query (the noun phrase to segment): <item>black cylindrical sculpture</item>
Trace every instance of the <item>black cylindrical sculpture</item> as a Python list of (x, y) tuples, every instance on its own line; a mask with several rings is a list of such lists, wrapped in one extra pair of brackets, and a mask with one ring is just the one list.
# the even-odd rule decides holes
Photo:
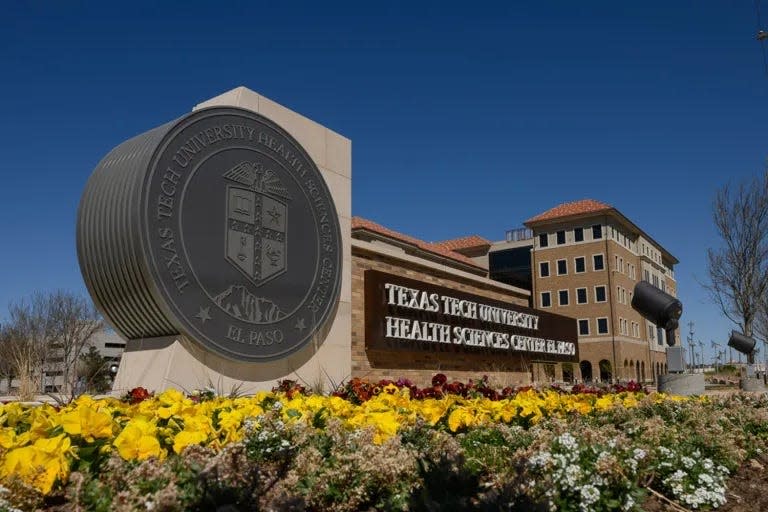
[(749, 356), (754, 353), (755, 349), (756, 341), (755, 339), (735, 331), (732, 331), (727, 345), (741, 353)]
[(228, 107), (202, 109), (127, 140), (112, 150), (96, 167), (86, 186), (78, 211), (77, 246), (81, 271), (94, 302), (115, 329), (125, 338), (134, 339), (182, 334), (231, 359), (242, 361), (267, 361), (282, 358), (311, 342), (320, 343), (321, 330), (337, 308), (341, 282), (342, 248), (340, 226), (332, 196), (319, 169), (297, 141), (273, 121), (251, 111)]
[(645, 281), (641, 281), (636, 284), (633, 295), (632, 306), (647, 319), (668, 331), (676, 328), (683, 309), (682, 304), (679, 300), (656, 287)]

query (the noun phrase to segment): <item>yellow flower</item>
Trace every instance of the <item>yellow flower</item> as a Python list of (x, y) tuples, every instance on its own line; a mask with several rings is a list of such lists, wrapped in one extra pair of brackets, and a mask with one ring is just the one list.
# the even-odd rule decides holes
[(16, 434), (14, 429), (9, 427), (4, 428), (0, 428), (0, 448), (9, 449), (16, 447)]
[(449, 428), (452, 432), (456, 432), (459, 428), (472, 426), (476, 423), (475, 418), (471, 411), (464, 407), (458, 407), (451, 412), (448, 418), (448, 424)]
[(71, 412), (65, 413), (61, 419), (61, 425), (66, 433), (72, 435), (80, 435), (88, 443), (93, 442), (95, 438), (108, 438), (112, 436), (112, 428), (113, 424), (112, 417), (108, 413), (95, 410), (88, 406), (81, 406)]
[(175, 453), (180, 454), (186, 446), (203, 443), (208, 437), (205, 433), (198, 431), (189, 431), (185, 430), (180, 432), (175, 436), (174, 441), (173, 449)]
[(611, 408), (614, 404), (613, 399), (611, 395), (604, 395), (596, 400), (594, 408), (598, 410), (606, 410)]
[(126, 460), (145, 460), (151, 457), (164, 458), (165, 452), (161, 447), (156, 435), (156, 426), (142, 418), (135, 418), (127, 424), (123, 430), (114, 441), (113, 445), (118, 449), (118, 453)]
[(15, 449), (7, 453), (3, 464), (0, 468), (0, 477), (4, 478), (15, 476), (38, 489), (44, 494), (49, 494), (57, 478), (65, 479), (69, 472), (69, 464), (66, 456), (70, 454), (71, 441), (64, 433), (53, 438), (37, 440), (33, 445)]
[(427, 399), (420, 403), (418, 410), (419, 414), (431, 425), (435, 425), (444, 415), (451, 403), (446, 400)]

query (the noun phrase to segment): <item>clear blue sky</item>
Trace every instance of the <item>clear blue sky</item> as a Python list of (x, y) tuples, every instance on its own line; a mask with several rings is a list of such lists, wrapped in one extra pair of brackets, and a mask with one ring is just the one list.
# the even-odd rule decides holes
[(717, 243), (709, 209), (714, 192), (729, 180), (741, 180), (762, 172), (768, 153), (768, 82), (758, 41), (754, 1), (564, 1), (420, 3), (316, 2), (166, 2), (160, 7), (140, 2), (8, 2), (0, 18), (0, 151), (0, 319), (8, 302), (37, 290), (63, 288), (85, 293), (76, 258), (74, 226), (80, 193), (92, 169), (107, 151), (124, 139), (188, 112), (194, 104), (241, 84), (247, 86), (349, 137), (353, 142), (353, 212), (405, 233), (433, 241), (474, 233), (501, 240), (505, 230), (558, 203), (590, 197), (615, 205), (680, 259), (677, 274), (685, 321), (694, 320), (701, 341), (723, 340), (731, 328), (697, 282), (706, 280), (705, 249)]

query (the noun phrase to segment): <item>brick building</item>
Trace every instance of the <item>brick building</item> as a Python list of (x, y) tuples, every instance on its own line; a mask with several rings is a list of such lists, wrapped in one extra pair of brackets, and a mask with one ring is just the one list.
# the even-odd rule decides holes
[[(614, 207), (595, 200), (582, 200), (557, 206), (527, 220), (525, 229), (513, 231), (506, 241), (494, 244), (489, 248), (488, 261), (491, 277), (509, 282), (527, 277), (530, 281), (531, 297), (534, 307), (574, 318), (578, 321), (580, 363), (573, 376), (577, 379), (609, 381), (613, 378), (620, 380), (651, 381), (667, 369), (665, 332), (639, 315), (631, 306), (634, 286), (639, 280), (644, 280), (674, 296), (678, 292), (673, 270), (678, 260), (656, 241)], [(522, 277), (510, 262), (527, 259), (529, 263), (528, 274)], [(566, 370), (564, 380), (570, 376)]]
[[(476, 236), (436, 243), (429, 243), (394, 231), (368, 220), (354, 217), (352, 221), (352, 376), (371, 380), (407, 378), (421, 385), (427, 385), (436, 372), (446, 373), (451, 379), (466, 380), (488, 375), (494, 385), (499, 386), (527, 384), (533, 381), (554, 381), (555, 375), (549, 369), (564, 360), (578, 361), (574, 321), (544, 312), (540, 314), (540, 329), (533, 334), (529, 330), (506, 326), (498, 327), (475, 320), (478, 329), (496, 329), (525, 340), (538, 335), (543, 339), (566, 339), (572, 335), (573, 357), (550, 352), (492, 348), (489, 343), (468, 347), (457, 342), (427, 343), (402, 338), (387, 347), (375, 344), (371, 331), (372, 313), (382, 299), (381, 293), (371, 295), (369, 287), (375, 276), (385, 276), (390, 281), (405, 280), (409, 287), (439, 290), (448, 295), (470, 297), (480, 308), (489, 303), (501, 311), (529, 314), (530, 291), (488, 278), (487, 266), (482, 263), (492, 243)], [(424, 319), (430, 315), (425, 311), (417, 311), (411, 318)], [(557, 325), (556, 334), (546, 328)]]

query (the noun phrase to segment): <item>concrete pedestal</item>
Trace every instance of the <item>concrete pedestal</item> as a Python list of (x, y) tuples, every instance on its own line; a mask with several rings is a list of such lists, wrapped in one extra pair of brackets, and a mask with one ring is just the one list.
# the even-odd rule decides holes
[(705, 380), (703, 374), (668, 374), (659, 376), (658, 390), (665, 393), (684, 396), (701, 395), (705, 393)]
[[(324, 343), (311, 343), (296, 353), (283, 359), (266, 363), (242, 363), (229, 360), (210, 352), (194, 342), (183, 337), (167, 337), (141, 340), (129, 340), (113, 386), (113, 393), (121, 395), (133, 388), (140, 386), (156, 392), (171, 388), (189, 392), (197, 389), (212, 388), (219, 394), (252, 394), (260, 390), (270, 390), (281, 379), (293, 379), (305, 386), (328, 391), (340, 383), (350, 378), (351, 370), (350, 346), (348, 340), (327, 338)], [(348, 323), (350, 314), (347, 310), (346, 317)]]
[(740, 381), (740, 390), (747, 392), (768, 392), (768, 389), (762, 379), (754, 378), (742, 378)]

